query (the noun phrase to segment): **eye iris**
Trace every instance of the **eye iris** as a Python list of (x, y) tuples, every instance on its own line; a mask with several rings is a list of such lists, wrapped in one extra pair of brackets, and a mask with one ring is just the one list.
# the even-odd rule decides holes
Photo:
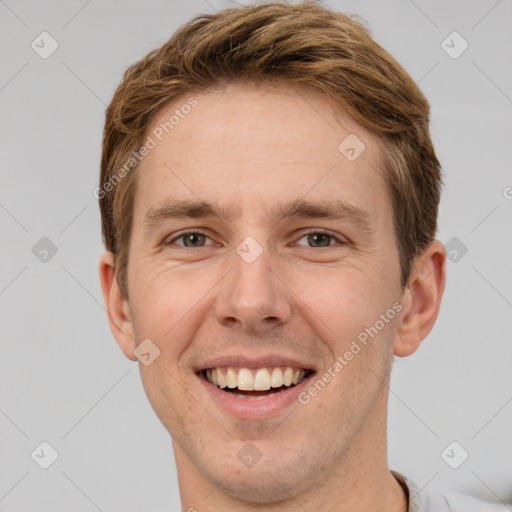
[(190, 233), (183, 236), (184, 245), (187, 247), (192, 247), (197, 246), (196, 243), (198, 242), (202, 242), (197, 245), (201, 246), (204, 245), (205, 237), (206, 236), (199, 233)]
[(309, 243), (314, 246), (322, 246), (320, 247), (328, 246), (330, 242), (330, 236), (326, 234), (320, 233), (313, 233), (308, 235), (308, 243)]

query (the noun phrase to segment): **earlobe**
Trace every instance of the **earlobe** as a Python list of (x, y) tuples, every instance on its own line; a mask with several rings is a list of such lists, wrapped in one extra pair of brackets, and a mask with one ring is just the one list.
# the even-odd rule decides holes
[(99, 273), (103, 296), (110, 327), (115, 339), (126, 357), (134, 361), (137, 359), (133, 352), (136, 346), (131, 312), (128, 302), (120, 290), (115, 274), (114, 255), (110, 252), (106, 252), (100, 257), (99, 268)]
[(422, 254), (417, 257), (411, 270), (408, 285), (405, 289), (402, 298), (403, 308), (393, 347), (394, 356), (404, 357), (414, 353), (419, 347), (421, 342), (430, 332), (437, 318), (446, 281), (446, 251), (443, 245), (438, 241), (434, 241), (426, 247)]

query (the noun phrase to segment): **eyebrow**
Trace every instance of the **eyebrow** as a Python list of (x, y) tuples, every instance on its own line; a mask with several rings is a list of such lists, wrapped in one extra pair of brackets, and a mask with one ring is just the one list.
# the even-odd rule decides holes
[[(367, 234), (372, 234), (374, 230), (370, 221), (370, 216), (368, 212), (360, 208), (340, 200), (313, 202), (302, 199), (298, 199), (288, 203), (275, 205), (269, 210), (264, 211), (265, 215), (276, 223), (288, 218), (305, 219), (319, 219), (348, 221)], [(151, 207), (146, 214), (143, 223), (144, 230), (149, 230), (170, 220), (191, 218), (198, 219), (214, 217), (228, 221), (240, 216), (240, 208), (226, 208), (214, 202), (195, 200), (183, 200), (168, 198), (157, 206)]]

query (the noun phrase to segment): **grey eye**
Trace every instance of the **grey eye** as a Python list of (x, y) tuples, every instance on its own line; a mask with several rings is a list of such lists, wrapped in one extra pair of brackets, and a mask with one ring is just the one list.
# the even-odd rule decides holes
[(311, 247), (326, 247), (334, 244), (330, 243), (337, 240), (334, 236), (330, 234), (321, 232), (313, 232), (306, 234), (299, 239), (301, 240), (306, 239), (306, 244), (297, 243), (300, 245), (307, 245)]
[(211, 244), (211, 240), (208, 244), (209, 237), (204, 234), (199, 232), (191, 231), (192, 232), (183, 233), (168, 242), (169, 246), (174, 244), (183, 246), (189, 248), (199, 247), (203, 247)]

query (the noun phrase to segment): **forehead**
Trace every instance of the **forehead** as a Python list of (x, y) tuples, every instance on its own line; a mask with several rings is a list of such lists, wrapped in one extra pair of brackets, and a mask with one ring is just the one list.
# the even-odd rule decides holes
[(249, 85), (234, 85), (217, 92), (185, 96), (162, 109), (145, 134), (152, 139), (154, 146), (140, 163), (135, 205), (135, 220), (150, 208), (169, 197), (213, 201), (227, 207), (237, 203), (240, 212), (261, 210), (263, 216), (272, 205), (285, 199), (333, 200), (342, 199), (357, 207), (377, 214), (389, 209), (379, 140), (318, 92), (290, 85), (280, 88)]

